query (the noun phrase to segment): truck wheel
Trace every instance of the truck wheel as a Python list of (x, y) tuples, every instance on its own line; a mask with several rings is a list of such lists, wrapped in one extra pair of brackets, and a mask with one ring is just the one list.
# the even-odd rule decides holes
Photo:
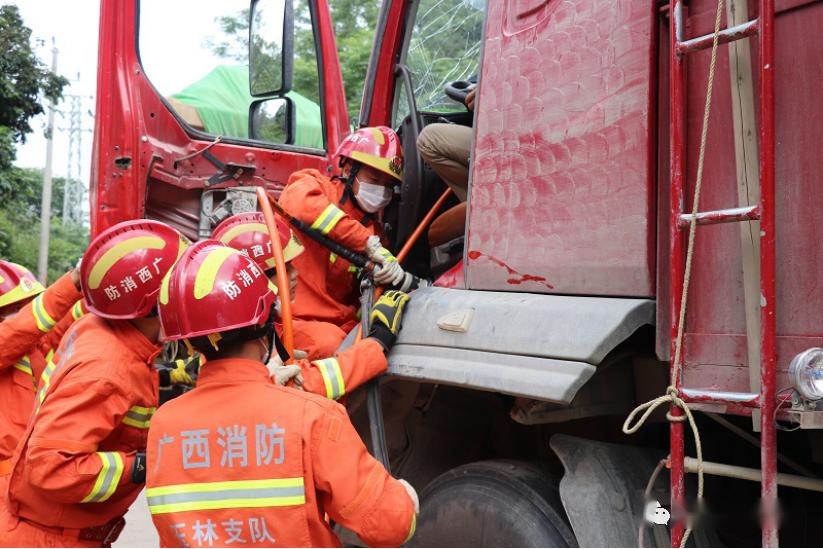
[(517, 461), (498, 460), (475, 463), (457, 467), (436, 478), (420, 494), (421, 511), (416, 532), (408, 547), (577, 547), (576, 541), (566, 519), (558, 493), (558, 481), (538, 464)]

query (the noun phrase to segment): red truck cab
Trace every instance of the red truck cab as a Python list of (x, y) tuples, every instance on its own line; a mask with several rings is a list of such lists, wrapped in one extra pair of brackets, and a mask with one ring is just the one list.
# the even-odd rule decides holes
[[(666, 393), (675, 347), (691, 202), (695, 187), (710, 61), (710, 48), (717, 6), (714, 1), (478, 0), (382, 0), (357, 120), (350, 120), (342, 75), (335, 29), (327, 0), (268, 0), (190, 3), (188, 14), (156, 0), (101, 1), (98, 89), (91, 187), (92, 235), (125, 219), (148, 217), (169, 223), (192, 239), (205, 238), (229, 214), (256, 208), (255, 187), (280, 191), (292, 172), (306, 167), (334, 173), (336, 147), (353, 126), (387, 125), (399, 130), (406, 154), (406, 171), (399, 197), (386, 212), (387, 239), (396, 253), (446, 186), (417, 154), (416, 137), (428, 123), (467, 124), (475, 128), (465, 231), (448, 242), (418, 242), (405, 267), (437, 282), (414, 294), (382, 388), (386, 431), (392, 469), (420, 489), (422, 513), (413, 545), (634, 546), (648, 501), (675, 502), (673, 537), (663, 524), (644, 523), (645, 540), (666, 545), (682, 536), (683, 517), (676, 511), (693, 488), (678, 469), (668, 484), (666, 471), (646, 490), (648, 477), (670, 452), (684, 454), (682, 429), (656, 416), (639, 437), (624, 436), (621, 419), (637, 404)], [(808, 480), (822, 472), (823, 382), (823, 328), (816, 314), (823, 302), (823, 250), (817, 240), (823, 189), (815, 180), (823, 170), (821, 110), (816, 76), (823, 65), (823, 2), (810, 0), (730, 1), (722, 13), (723, 43), (718, 47), (699, 210), (729, 223), (697, 228), (677, 388), (697, 415), (707, 461), (743, 467), (777, 485), (774, 461), (779, 450), (783, 471)], [(714, 514), (694, 532), (697, 544), (752, 544), (761, 541), (756, 515), (759, 487), (730, 477), (722, 465), (706, 482), (706, 498)], [(819, 480), (809, 493), (780, 489), (785, 512), (780, 535), (793, 545), (815, 544), (809, 518), (822, 509)], [(759, 179), (773, 170), (777, 200), (767, 204), (776, 219), (774, 309), (761, 291), (762, 229), (767, 226)], [(474, 115), (444, 96), (443, 86), (474, 76), (480, 81)], [(757, 436), (764, 424), (773, 437), (775, 423), (789, 431), (761, 457)], [(760, 64), (759, 32), (774, 37), (773, 66)], [(349, 411), (367, 432), (365, 399), (352, 396)], [(774, 162), (758, 165), (759, 146), (773, 142)], [(233, 33), (226, 42), (206, 28), (216, 20)], [(761, 377), (761, 363), (772, 361), (775, 373)], [(773, 410), (773, 420), (760, 424), (760, 409)], [(773, 75), (773, 88), (759, 85), (762, 74)], [(761, 100), (764, 89), (774, 92), (774, 105)], [(763, 325), (773, 326), (773, 337), (760, 337)], [(777, 540), (776, 528), (762, 539)]]

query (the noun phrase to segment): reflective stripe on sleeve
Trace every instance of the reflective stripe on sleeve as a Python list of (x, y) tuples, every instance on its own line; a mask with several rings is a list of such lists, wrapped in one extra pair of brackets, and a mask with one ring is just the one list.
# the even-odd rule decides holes
[(278, 479), (252, 480), (186, 484), (149, 488), (146, 493), (150, 512), (154, 515), (167, 513), (206, 510), (273, 507), (300, 505), (305, 504), (304, 478), (300, 477)]
[(49, 360), (46, 367), (41, 375), (41, 385), (37, 395), (37, 403), (36, 410), (38, 410), (44, 399), (49, 386), (50, 386), (50, 379), (56, 368), (55, 364), (50, 360)]
[(137, 406), (132, 406), (123, 419), (123, 423), (130, 426), (143, 429), (148, 429), (149, 427), (151, 418), (157, 409), (153, 407), (148, 408)]
[(78, 300), (74, 305), (71, 310), (72, 317), (75, 322), (84, 315), (84, 312), (82, 304), (82, 300)]
[(28, 356), (24, 356), (19, 360), (15, 363), (13, 367), (33, 377), (33, 372), (31, 366), (30, 360)]
[(413, 514), (412, 522), (411, 525), (409, 533), (406, 539), (406, 540), (402, 543), (405, 544), (411, 540), (416, 530), (416, 514)]
[(333, 204), (329, 204), (315, 220), (312, 224), (311, 228), (320, 230), (323, 235), (328, 234), (336, 225), (340, 220), (345, 215), (343, 211)]
[(94, 486), (91, 491), (80, 503), (101, 502), (108, 500), (114, 492), (119, 484), (124, 468), (124, 464), (121, 455), (117, 452), (96, 452), (102, 461), (102, 466)]
[(313, 363), (319, 370), (322, 376), (326, 390), (326, 394), (327, 398), (336, 400), (345, 394), (345, 387), (344, 378), (337, 359), (333, 358), (329, 358), (315, 361)]
[(43, 295), (42, 293), (35, 297), (32, 303), (32, 311), (37, 325), (40, 330), (45, 333), (49, 331), (57, 323), (48, 313), (43, 303)]

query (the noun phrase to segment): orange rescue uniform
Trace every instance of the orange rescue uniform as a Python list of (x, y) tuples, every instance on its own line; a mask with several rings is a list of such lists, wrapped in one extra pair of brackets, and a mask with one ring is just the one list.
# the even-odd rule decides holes
[(364, 339), (334, 357), (311, 361), (307, 360), (300, 360), (295, 363), (300, 366), (303, 379), (303, 390), (336, 400), (384, 372), (387, 367), (387, 361), (381, 345), (375, 339)]
[(38, 380), (44, 369), (49, 352), (56, 347), (65, 331), (73, 320), (71, 313), (81, 307), (76, 304), (82, 297), (72, 281), (70, 274), (66, 274), (20, 309), (16, 315), (0, 323), (0, 412), (0, 476), (7, 474), (11, 465), (9, 461), (30, 417)]
[[(359, 305), (355, 269), (349, 262), (335, 255), (323, 246), (309, 238), (302, 238), (305, 252), (292, 261), (298, 271), (298, 281), (292, 312), (294, 316), (295, 348), (306, 350), (311, 358), (322, 358), (332, 355), (350, 330), (356, 325)], [(352, 198), (342, 201), (344, 185), (325, 176), (317, 170), (305, 169), (293, 173), (280, 197), (279, 202), (287, 212), (344, 246), (356, 252), (364, 252), (368, 238), (376, 233), (376, 224), (370, 219), (364, 222), (368, 215), (360, 210)]]
[(328, 547), (341, 545), (323, 514), (355, 532), (369, 546), (398, 546), (412, 536), (416, 521), (412, 500), (402, 485), (369, 455), (341, 405), (327, 399), (273, 384), (263, 363), (245, 359), (226, 359), (209, 362), (203, 369), (195, 389), (164, 405), (152, 419), (148, 445), (147, 494), (150, 511), (163, 547), (240, 545), (244, 546)]
[(87, 314), (69, 329), (43, 374), (35, 403), (35, 410), (13, 458), (5, 509), (0, 516), (0, 539), (12, 546), (103, 546), (116, 537), (124, 522), (122, 518), (143, 487), (130, 481), (136, 453), (146, 448), (149, 421), (157, 406), (159, 379), (151, 361), (160, 349), (127, 321), (107, 320)]

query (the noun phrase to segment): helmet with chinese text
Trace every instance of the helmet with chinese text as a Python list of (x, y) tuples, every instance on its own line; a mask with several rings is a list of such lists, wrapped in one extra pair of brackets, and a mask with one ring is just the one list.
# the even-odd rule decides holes
[(178, 231), (161, 222), (143, 219), (123, 222), (113, 226), (99, 234), (91, 243), (82, 260), (81, 269), (82, 290), (88, 309), (99, 316), (112, 319), (132, 319), (147, 316), (155, 308), (162, 279), (189, 244)]
[(391, 128), (383, 126), (361, 128), (353, 132), (342, 141), (336, 152), (336, 156), (340, 161), (347, 159), (367, 165), (401, 181), (403, 176), (403, 153), (399, 138)]
[(204, 240), (197, 243), (187, 250), (163, 281), (159, 299), (159, 313), (162, 329), (162, 339), (166, 341), (196, 338), (256, 326), (263, 326), (273, 322), (273, 312), (277, 291), (258, 263), (239, 251), (229, 247), (216, 240)]
[[(265, 270), (273, 269), (275, 265), (275, 260), (272, 250), (272, 245), (262, 212), (249, 212), (234, 215), (226, 219), (217, 226), (212, 234), (212, 238), (219, 241), (228, 246), (244, 253), (256, 261)], [(304, 251), (304, 247), (285, 222), (278, 218), (277, 223), (280, 240), (284, 256), (284, 261), (288, 263)]]
[(0, 311), (15, 304), (20, 304), (42, 293), (45, 289), (42, 285), (30, 271), (21, 265), (0, 259)]

